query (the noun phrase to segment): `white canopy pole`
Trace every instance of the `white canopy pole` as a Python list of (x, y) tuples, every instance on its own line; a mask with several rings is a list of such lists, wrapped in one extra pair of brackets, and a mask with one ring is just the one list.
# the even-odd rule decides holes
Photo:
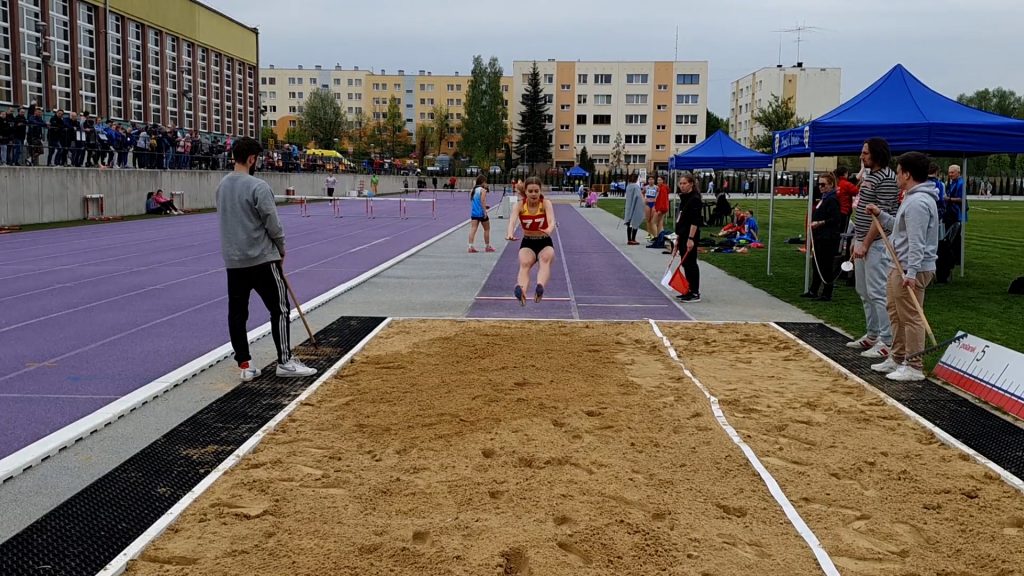
[(966, 211), (966, 199), (968, 188), (967, 157), (963, 161), (962, 172), (961, 176), (964, 184), (960, 201), (960, 240), (961, 244), (960, 249), (960, 278), (964, 277), (965, 273), (965, 257), (966, 235), (965, 235), (967, 216)]
[(809, 168), (809, 176), (807, 188), (807, 205), (805, 253), (805, 278), (804, 293), (809, 292), (811, 281), (812, 252), (811, 245), (811, 236), (812, 232), (811, 221), (811, 217), (814, 207), (813, 199), (814, 195), (814, 165), (815, 155), (812, 151), (810, 155)]
[(767, 249), (767, 275), (771, 276), (772, 238), (774, 211), (775, 181), (776, 171), (775, 173), (776, 164), (776, 160), (773, 155), (769, 192), (769, 223)]

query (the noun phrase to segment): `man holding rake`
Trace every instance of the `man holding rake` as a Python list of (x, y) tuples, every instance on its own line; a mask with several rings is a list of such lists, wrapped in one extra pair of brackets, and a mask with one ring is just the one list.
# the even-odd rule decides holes
[(908, 152), (897, 159), (897, 182), (905, 198), (894, 217), (872, 203), (865, 210), (873, 218), (874, 225), (892, 233), (891, 242), (895, 261), (890, 263), (886, 288), (888, 314), (893, 336), (892, 352), (885, 361), (871, 366), (873, 370), (887, 374), (887, 379), (898, 381), (920, 381), (925, 379), (921, 355), (915, 353), (924, 350), (927, 322), (922, 308), (926, 288), (935, 278), (937, 252), (940, 225), (937, 208), (938, 189), (928, 178), (929, 158), (919, 152)]
[(235, 169), (223, 178), (217, 189), (216, 199), (223, 256), (227, 271), (228, 305), (228, 326), (235, 359), (239, 365), (241, 381), (250, 381), (259, 376), (262, 371), (252, 366), (247, 331), (250, 293), (255, 290), (269, 311), (271, 329), (278, 356), (277, 377), (301, 377), (313, 375), (317, 372), (291, 356), (289, 337), (289, 322), (290, 308), (282, 265), (285, 253), (284, 232), (279, 220), (272, 190), (266, 182), (253, 176), (256, 161), (262, 150), (260, 143), (251, 138), (238, 138), (231, 151)]

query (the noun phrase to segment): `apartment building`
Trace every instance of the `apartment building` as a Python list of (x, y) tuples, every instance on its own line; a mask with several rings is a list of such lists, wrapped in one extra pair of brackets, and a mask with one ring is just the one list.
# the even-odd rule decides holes
[[(549, 104), (548, 125), (553, 131), (552, 154), (554, 163), (559, 166), (573, 166), (584, 146), (599, 168), (608, 167), (617, 134), (622, 137), (624, 167), (630, 170), (645, 168), (649, 170), (666, 168), (670, 156), (687, 150), (705, 139), (708, 74), (708, 62), (699, 61), (597, 62), (559, 61), (551, 59), (536, 62), (540, 74), (541, 86)], [(521, 96), (525, 91), (534, 61), (514, 61), (513, 66), (513, 97), (510, 103), (510, 114), (513, 125), (518, 122)]]
[[(752, 119), (758, 111), (769, 104), (773, 96), (791, 100), (794, 104), (797, 117), (807, 120), (812, 120), (836, 108), (840, 103), (841, 68), (808, 68), (799, 63), (792, 67), (779, 66), (762, 68), (731, 83), (730, 109), (729, 118), (730, 135), (743, 145), (749, 146), (765, 130)], [(801, 169), (806, 164), (801, 161), (790, 162), (790, 169)], [(829, 168), (819, 160), (815, 165), (822, 170)]]
[(256, 135), (258, 108), (255, 89), (258, 67), (258, 32), (195, 0), (164, 0), (149, 2), (129, 0), (0, 0), (0, 106), (38, 104), (46, 108), (87, 113), (126, 122), (143, 122), (177, 126), (220, 135)]
[[(339, 64), (329, 70), (318, 65), (313, 67), (279, 68), (272, 65), (261, 70), (260, 97), (267, 110), (262, 125), (274, 128), (281, 138), (289, 127), (294, 127), (310, 92), (316, 89), (329, 89), (350, 120), (378, 121), (386, 119), (390, 100), (397, 97), (403, 116), (406, 128), (415, 139), (417, 125), (433, 124), (437, 107), (447, 107), (450, 125), (440, 147), (442, 152), (452, 153), (457, 149), (460, 125), (465, 116), (465, 103), (470, 77), (458, 74), (446, 75), (434, 75), (431, 71), (420, 70), (415, 74), (408, 74), (402, 69), (391, 75), (384, 71), (360, 70), (359, 66), (347, 70)], [(504, 77), (501, 88), (507, 93), (511, 90), (511, 77)]]

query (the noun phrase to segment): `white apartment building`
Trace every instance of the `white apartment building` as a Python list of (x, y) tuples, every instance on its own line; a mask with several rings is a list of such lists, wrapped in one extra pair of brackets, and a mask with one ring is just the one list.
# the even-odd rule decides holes
[(324, 68), (318, 65), (308, 69), (300, 65), (295, 68), (279, 68), (272, 65), (260, 70), (260, 102), (267, 110), (262, 119), (262, 125), (277, 128), (279, 122), (289, 123), (293, 126), (309, 93), (319, 88), (329, 89), (343, 110), (351, 116), (364, 113), (370, 114), (370, 107), (364, 99), (364, 88), (369, 71), (361, 70), (357, 67), (350, 69), (342, 69), (340, 65), (333, 68)]
[[(536, 61), (543, 90), (549, 102), (548, 126), (553, 130), (552, 155), (556, 166), (573, 166), (583, 146), (600, 169), (607, 168), (617, 133), (622, 135), (625, 169), (666, 169), (670, 155), (685, 151), (706, 138), (708, 63), (703, 61), (593, 62), (561, 61)], [(512, 90), (509, 106), (510, 121), (513, 127), (518, 126), (520, 104), (534, 61), (515, 61), (513, 65)]]
[(729, 122), (729, 134), (741, 144), (748, 146), (765, 130), (752, 119), (759, 110), (769, 104), (773, 95), (793, 100), (797, 117), (807, 120), (815, 119), (837, 107), (840, 102), (841, 68), (809, 68), (799, 65), (794, 67), (766, 67), (745, 76), (731, 83)]

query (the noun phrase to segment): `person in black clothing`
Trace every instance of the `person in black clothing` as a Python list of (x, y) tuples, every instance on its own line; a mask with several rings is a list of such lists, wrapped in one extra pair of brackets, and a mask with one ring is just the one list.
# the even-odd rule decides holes
[[(835, 175), (831, 173), (823, 173), (818, 178), (818, 185), (822, 196), (812, 214), (812, 250), (814, 261), (812, 268), (812, 282), (809, 290), (801, 296), (827, 302), (832, 299), (835, 257), (837, 253), (844, 220), (836, 192), (836, 182)], [(821, 288), (821, 295), (817, 295)]]
[(14, 166), (21, 164), (23, 148), (27, 133), (27, 117), (25, 108), (20, 108), (17, 116), (12, 119), (11, 141), (8, 151), (8, 164)]
[(34, 108), (32, 116), (28, 118), (27, 125), (27, 138), (29, 149), (29, 165), (34, 166), (39, 166), (39, 158), (43, 153), (43, 144), (44, 132), (46, 128), (46, 123), (43, 119), (43, 113), (42, 109)]
[(703, 219), (702, 212), (703, 204), (699, 187), (699, 183), (691, 173), (687, 172), (680, 176), (677, 186), (680, 202), (675, 225), (676, 241), (673, 245), (673, 258), (681, 249), (683, 253), (681, 262), (685, 276), (689, 284), (690, 292), (676, 297), (685, 302), (691, 303), (700, 302), (701, 298), (700, 289), (700, 273), (697, 261), (698, 252), (697, 247), (700, 236), (700, 229)]
[(47, 165), (51, 166), (55, 165), (55, 159), (60, 157), (59, 152), (61, 148), (64, 128), (63, 111), (58, 109), (50, 118), (47, 134), (47, 142), (48, 146), (47, 155)]
[(10, 140), (12, 127), (10, 118), (8, 116), (8, 111), (0, 111), (0, 165), (8, 163), (8, 147)]

